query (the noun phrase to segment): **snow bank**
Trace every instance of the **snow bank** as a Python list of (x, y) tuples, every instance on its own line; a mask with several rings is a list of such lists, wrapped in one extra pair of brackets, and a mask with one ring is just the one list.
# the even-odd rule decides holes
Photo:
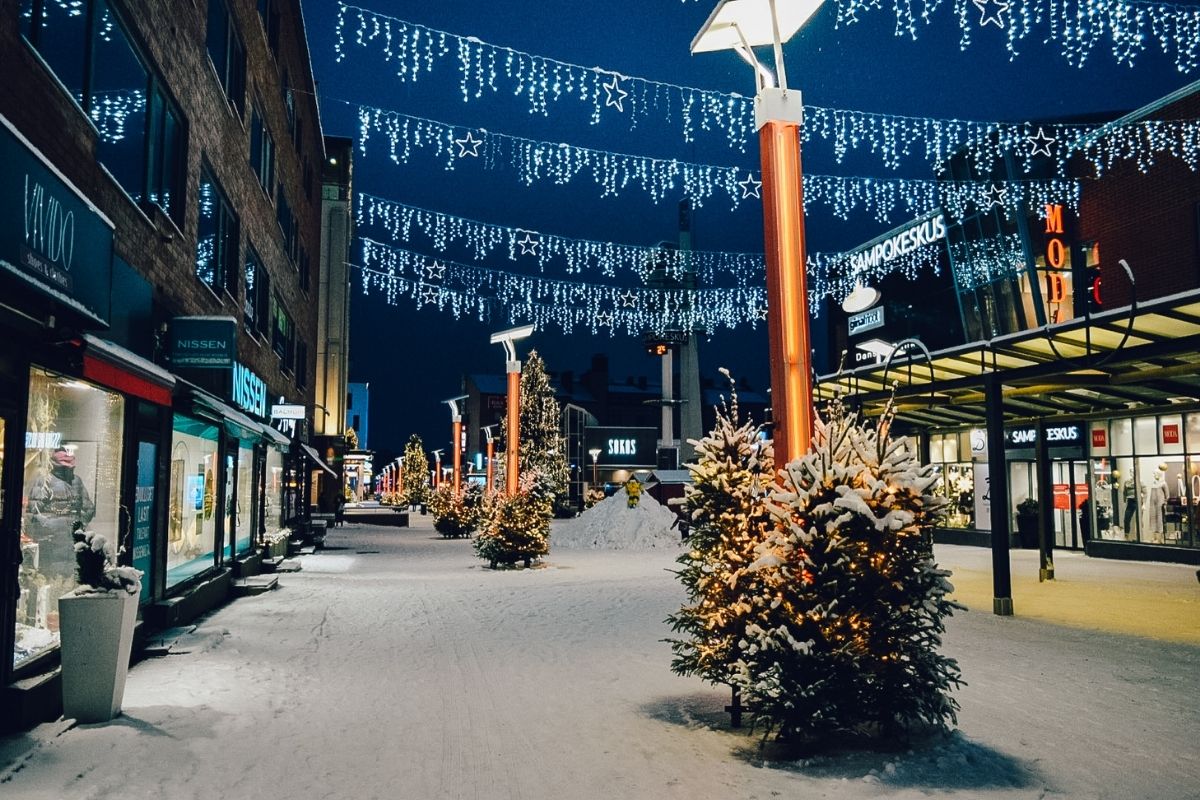
[(551, 549), (641, 550), (681, 548), (681, 536), (678, 528), (671, 528), (677, 515), (644, 492), (637, 507), (628, 509), (626, 495), (622, 490), (601, 501), (575, 518), (568, 520), (555, 520), (552, 525), (550, 543)]

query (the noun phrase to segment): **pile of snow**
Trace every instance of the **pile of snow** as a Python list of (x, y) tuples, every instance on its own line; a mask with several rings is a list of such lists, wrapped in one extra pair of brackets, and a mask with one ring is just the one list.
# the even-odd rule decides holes
[(626, 494), (620, 490), (616, 494), (601, 501), (575, 518), (568, 520), (556, 520), (552, 526), (550, 542), (551, 548), (613, 550), (678, 549), (682, 546), (680, 530), (671, 527), (676, 519), (676, 514), (643, 492), (637, 507), (628, 508)]

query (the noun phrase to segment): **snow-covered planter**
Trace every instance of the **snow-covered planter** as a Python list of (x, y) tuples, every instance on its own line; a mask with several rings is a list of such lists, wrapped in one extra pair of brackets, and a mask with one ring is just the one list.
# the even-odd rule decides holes
[(521, 475), (520, 491), (512, 496), (496, 496), (489, 504), (481, 527), (473, 542), (475, 552), (493, 568), (499, 565), (511, 565), (521, 561), (527, 567), (537, 558), (548, 553), (551, 510), (551, 500), (537, 492), (538, 476), (534, 474)]
[(131, 567), (117, 566), (115, 549), (104, 536), (80, 529), (74, 533), (78, 584), (75, 590), (59, 598), (63, 702), (64, 716), (82, 722), (101, 722), (110, 720), (120, 713), (131, 651), (138, 601), (141, 590), (141, 572)]
[(434, 528), (445, 538), (461, 538), (470, 537), (479, 526), (483, 513), (483, 491), (478, 485), (470, 484), (457, 493), (450, 484), (442, 484), (430, 494), (429, 508), (434, 518)]

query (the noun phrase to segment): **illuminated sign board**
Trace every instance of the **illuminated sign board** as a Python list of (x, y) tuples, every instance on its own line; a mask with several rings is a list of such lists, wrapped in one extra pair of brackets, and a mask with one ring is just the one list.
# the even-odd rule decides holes
[(177, 317), (171, 320), (168, 348), (169, 359), (173, 368), (228, 368), (234, 365), (237, 348), (237, 322), (231, 317)]
[(600, 450), (595, 463), (600, 467), (639, 467), (652, 468), (656, 467), (658, 429), (650, 427), (589, 427), (585, 429), (586, 450)]
[[(1050, 450), (1068, 449), (1074, 451), (1082, 451), (1085, 441), (1084, 427), (1082, 423), (1073, 422), (1047, 425), (1045, 429), (1046, 443)], [(1038, 445), (1038, 427), (1030, 425), (1017, 428), (1006, 429), (1004, 433), (1006, 449), (1035, 449)]]
[(851, 316), (848, 321), (848, 332), (850, 336), (882, 327), (885, 323), (885, 314), (883, 305)]
[(849, 266), (852, 272), (856, 274), (866, 272), (912, 252), (920, 247), (938, 242), (946, 237), (946, 224), (944, 214), (937, 213), (915, 221), (909, 226), (848, 254)]
[(267, 413), (267, 389), (265, 381), (247, 367), (239, 362), (234, 362), (231, 399), (235, 406), (258, 417), (265, 417)]

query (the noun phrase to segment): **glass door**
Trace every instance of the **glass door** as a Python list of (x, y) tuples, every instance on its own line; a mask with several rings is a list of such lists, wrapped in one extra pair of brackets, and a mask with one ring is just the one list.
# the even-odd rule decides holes
[(1053, 461), (1052, 466), (1054, 519), (1055, 529), (1055, 548), (1081, 549), (1091, 534), (1092, 524), (1090, 494), (1087, 473), (1088, 464), (1084, 461)]

